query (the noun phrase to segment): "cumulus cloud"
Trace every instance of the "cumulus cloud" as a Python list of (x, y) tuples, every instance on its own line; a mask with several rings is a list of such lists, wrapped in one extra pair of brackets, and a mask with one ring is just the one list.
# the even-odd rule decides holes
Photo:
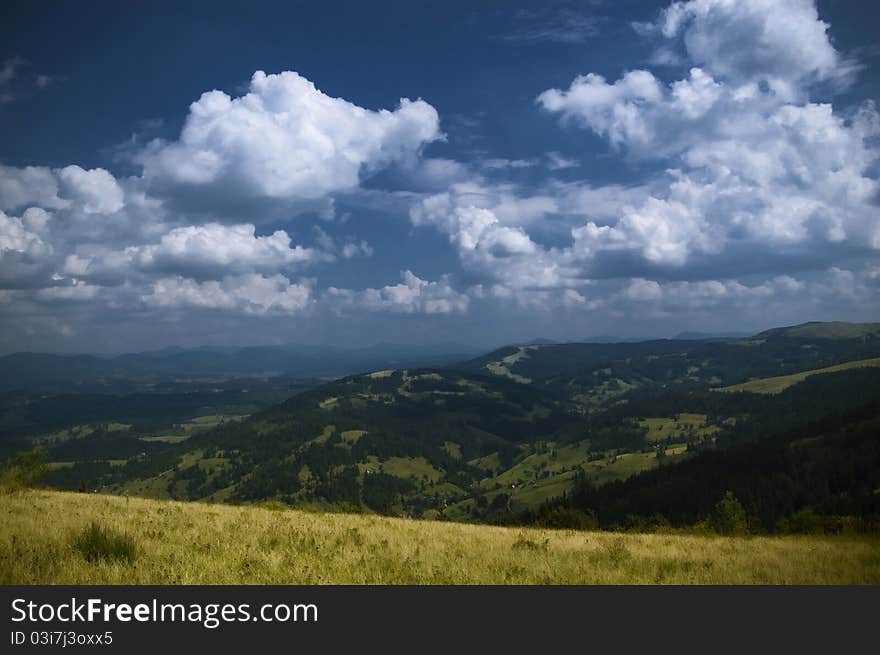
[(814, 0), (693, 0), (686, 2), (675, 2), (663, 11), (657, 26), (666, 38), (681, 37), (690, 60), (707, 69), (710, 73), (735, 82), (766, 82), (779, 93), (790, 99), (800, 94), (804, 84), (850, 74), (851, 67), (832, 46), (827, 33), (829, 25), (819, 19)]
[(67, 204), (58, 196), (58, 181), (56, 175), (47, 167), (30, 166), (19, 168), (0, 164), (0, 209), (7, 211), (19, 209), (29, 205), (33, 205), (48, 208), (58, 208), (63, 207)]
[(58, 173), (59, 184), (61, 191), (61, 196), (78, 202), (86, 214), (112, 214), (122, 209), (124, 202), (124, 192), (113, 175), (104, 169), (99, 168), (90, 170), (85, 170), (75, 164), (61, 169)]
[(292, 314), (301, 312), (309, 305), (312, 295), (312, 285), (307, 282), (292, 283), (287, 277), (279, 274), (268, 276), (256, 274), (247, 274), (238, 276), (227, 276), (220, 280), (209, 280), (201, 282), (180, 276), (162, 278), (153, 283), (151, 292), (141, 298), (148, 305), (163, 308), (191, 308), (225, 310), (249, 315)]
[(0, 210), (0, 288), (11, 288), (33, 285), (38, 278), (46, 273), (47, 259), (52, 253), (51, 245), (43, 241), (39, 233), (43, 228), (42, 215), (37, 212), (26, 212), (24, 217), (9, 216)]
[[(811, 84), (847, 73), (852, 66), (835, 51), (812, 2), (797, 0), (791, 2), (696, 0), (676, 3), (665, 10), (654, 29), (669, 38), (681, 36), (692, 67), (687, 78), (666, 84), (648, 70), (629, 71), (612, 84), (595, 74), (576, 77), (567, 90), (551, 89), (539, 95), (537, 102), (545, 110), (592, 131), (632, 158), (664, 161), (668, 165), (667, 184), (658, 186), (638, 204), (620, 203), (616, 217), (601, 221), (591, 220), (573, 229), (574, 255), (588, 262), (609, 252), (631, 252), (650, 265), (682, 268), (698, 257), (722, 256), (730, 249), (767, 253), (768, 257), (813, 251), (817, 260), (833, 257), (834, 248), (880, 248), (880, 228), (875, 215), (880, 184), (870, 170), (880, 155), (877, 141), (880, 120), (873, 104), (867, 103), (853, 116), (844, 118), (829, 105), (809, 101)], [(743, 273), (748, 271), (749, 260), (742, 258)]]
[(468, 270), (483, 276), (489, 281), (501, 281), (513, 287), (552, 287), (566, 284), (565, 279), (575, 273), (562, 271), (564, 260), (557, 252), (545, 249), (536, 244), (521, 225), (531, 223), (547, 213), (559, 209), (559, 202), (549, 197), (518, 198), (508, 189), (469, 185), (454, 187), (450, 192), (425, 197), (411, 208), (410, 217), (413, 224), (419, 226), (430, 225), (447, 235), (451, 244), (455, 247), (462, 263)]
[(753, 315), (765, 311), (789, 311), (796, 307), (809, 312), (810, 307), (826, 307), (840, 303), (842, 298), (852, 306), (875, 299), (877, 290), (871, 288), (872, 269), (854, 270), (831, 267), (801, 279), (788, 275), (778, 275), (757, 282), (745, 283), (735, 279), (712, 279), (692, 281), (659, 281), (641, 278), (632, 278), (609, 302), (620, 307), (628, 307), (630, 311), (646, 311), (669, 316), (683, 312), (739, 311)]
[(269, 235), (256, 236), (254, 224), (225, 225), (214, 223), (176, 228), (161, 237), (159, 243), (126, 249), (134, 264), (141, 268), (168, 271), (197, 271), (205, 274), (230, 273), (249, 271), (271, 271), (295, 265), (302, 265), (333, 259), (326, 253), (298, 245), (291, 247), (291, 239), (285, 230), (278, 230)]
[[(636, 251), (650, 263), (683, 266), (692, 252), (696, 251), (715, 255), (723, 249), (725, 237), (722, 230), (708, 223), (698, 207), (688, 198), (678, 198), (701, 190), (679, 189), (668, 199), (649, 198), (643, 205), (637, 207), (625, 206), (619, 221), (613, 226), (600, 226), (593, 222), (572, 230), (575, 253), (587, 260), (600, 251), (629, 250)], [(689, 181), (680, 181), (678, 187), (690, 187)]]
[[(834, 93), (852, 77), (854, 64), (835, 49), (813, 3), (806, 0), (696, 0), (673, 3), (640, 32), (656, 50), (649, 70), (628, 70), (615, 79), (588, 72), (537, 96), (537, 107), (573, 133), (564, 155), (554, 151), (513, 160), (481, 151), (469, 162), (422, 154), (425, 145), (443, 139), (436, 110), (424, 100), (401, 100), (397, 107), (375, 111), (326, 94), (297, 73), (256, 74), (240, 98), (209, 90), (191, 105), (178, 138), (131, 145), (142, 168), (123, 178), (101, 168), (0, 166), (0, 298), (7, 316), (42, 317), (44, 330), (69, 333), (80, 315), (125, 314), (162, 320), (195, 312), (215, 325), (303, 315), (317, 319), (368, 312), (379, 325), (380, 315), (447, 316), (445, 320), (476, 321), (481, 315), (532, 317), (649, 317), (670, 321), (692, 316), (760, 316), (763, 322), (819, 317), (836, 307), (863, 314), (880, 295), (880, 272), (873, 262), (880, 247), (878, 164), (880, 157), (880, 116), (871, 103), (841, 111)], [(460, 267), (431, 281), (404, 270), (400, 282), (384, 280), (370, 288), (346, 288), (374, 250), (359, 231), (358, 215), (406, 216), (415, 230), (437, 230), (457, 257)], [(589, 130), (609, 144), (607, 155), (632, 165), (632, 182), (605, 185), (572, 178), (599, 165), (587, 151), (572, 158), (579, 130)], [(334, 286), (323, 288), (315, 266), (335, 261)], [(29, 318), (19, 327), (0, 316), (0, 326), (25, 336), (38, 320)]]
[(619, 80), (609, 85), (603, 76), (592, 73), (576, 77), (567, 90), (550, 89), (539, 95), (537, 100), (546, 111), (562, 114), (565, 119), (578, 121), (615, 144), (632, 142), (645, 143), (653, 140), (652, 126), (639, 107), (643, 105), (660, 101), (664, 94), (658, 81), (650, 72), (638, 70), (628, 72)]
[(235, 98), (216, 90), (205, 93), (192, 105), (179, 139), (173, 142), (153, 141), (140, 157), (146, 178), (156, 185), (193, 186), (206, 193), (213, 188), (247, 197), (317, 199), (333, 192), (356, 188), (363, 174), (416, 155), (422, 146), (441, 137), (438, 114), (432, 106), (421, 100), (402, 99), (396, 110), (367, 110), (343, 99), (324, 95), (313, 83), (293, 71), (270, 75), (258, 70), (252, 77), (248, 94)]
[(404, 314), (425, 314), (429, 315), (459, 313), (467, 310), (470, 299), (468, 295), (455, 291), (446, 278), (436, 281), (427, 281), (406, 270), (401, 273), (402, 283), (378, 288), (369, 288), (361, 290), (342, 289), (330, 286), (326, 291), (324, 301), (335, 311), (365, 310), (372, 312), (384, 312)]
[(0, 253), (18, 253), (34, 257), (38, 256), (48, 251), (49, 247), (35, 233), (28, 230), (25, 226), (27, 218), (23, 220), (0, 212)]

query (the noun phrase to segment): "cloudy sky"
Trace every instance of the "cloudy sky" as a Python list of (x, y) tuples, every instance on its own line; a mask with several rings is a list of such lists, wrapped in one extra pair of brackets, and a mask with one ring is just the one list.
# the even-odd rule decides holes
[(811, 320), (880, 320), (880, 63), (879, 10), (860, 0), (750, 0), (506, 2), (330, 2), (317, 3), (5, 2), (0, 17), (0, 350), (123, 351), (206, 344), (431, 342), (488, 346), (538, 337), (573, 340), (599, 335), (668, 336), (680, 331), (740, 332)]

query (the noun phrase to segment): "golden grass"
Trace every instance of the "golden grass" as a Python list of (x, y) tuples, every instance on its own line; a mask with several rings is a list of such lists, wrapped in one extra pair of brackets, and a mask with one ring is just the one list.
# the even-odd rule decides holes
[(819, 369), (805, 371), (795, 374), (758, 379), (736, 385), (715, 389), (722, 392), (747, 392), (769, 394), (777, 394), (813, 375), (836, 372), (854, 368), (869, 367), (880, 367), (880, 357), (854, 361)]
[[(642, 584), (665, 583), (694, 584), (801, 584), (880, 583), (880, 543), (877, 539), (835, 537), (735, 538), (662, 534), (624, 534), (493, 527), (387, 518), (369, 515), (326, 514), (46, 491), (25, 491), (0, 495), (0, 584), (426, 584)], [(74, 536), (93, 522), (132, 537), (139, 553), (133, 563), (109, 560), (87, 561), (73, 546)]]

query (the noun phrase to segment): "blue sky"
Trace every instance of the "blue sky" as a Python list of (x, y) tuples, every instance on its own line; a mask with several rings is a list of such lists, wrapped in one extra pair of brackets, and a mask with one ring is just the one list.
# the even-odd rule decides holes
[(552, 3), (140, 3), (6, 2), (0, 21), (0, 350), (117, 351), (180, 345), (303, 342), (367, 344), (381, 341), (463, 343), (486, 347), (537, 336), (574, 341), (594, 335), (667, 336), (683, 330), (745, 331), (808, 320), (880, 320), (880, 140), (877, 9), (856, 1), (700, 0), (679, 3), (594, 0)]

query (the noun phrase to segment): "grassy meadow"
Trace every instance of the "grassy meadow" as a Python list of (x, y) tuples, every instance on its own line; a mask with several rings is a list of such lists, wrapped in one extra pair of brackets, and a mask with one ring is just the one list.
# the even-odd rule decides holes
[(715, 389), (722, 392), (746, 392), (766, 394), (777, 394), (811, 376), (815, 375), (838, 372), (855, 368), (872, 367), (880, 367), (880, 358), (867, 359), (854, 361), (818, 369), (809, 370), (789, 375), (757, 379), (735, 385)]
[(0, 584), (674, 584), (880, 584), (880, 539), (860, 537), (727, 537), (674, 534), (630, 534), (493, 527), (358, 515), (314, 513), (279, 508), (172, 502), (140, 498), (21, 489), (0, 496)]

